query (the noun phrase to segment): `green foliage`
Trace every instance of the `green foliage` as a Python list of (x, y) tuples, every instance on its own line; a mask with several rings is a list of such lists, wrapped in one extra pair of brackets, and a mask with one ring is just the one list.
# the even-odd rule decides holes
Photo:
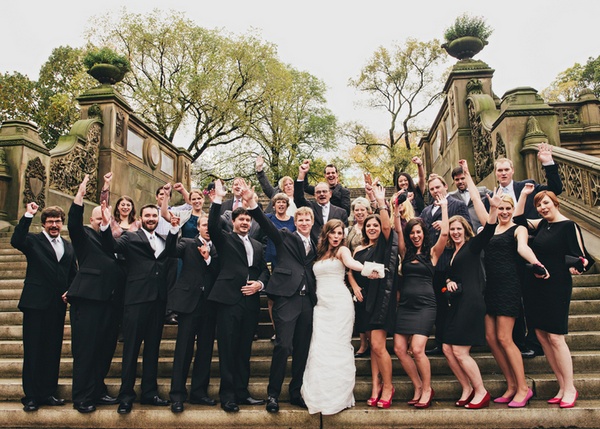
[(551, 83), (549, 87), (541, 91), (542, 97), (549, 102), (564, 102), (576, 100), (583, 89), (590, 89), (598, 99), (600, 96), (600, 56), (597, 57), (589, 57), (587, 62), (583, 65), (576, 63), (571, 67), (558, 74), (555, 80)]
[(456, 18), (453, 24), (444, 30), (444, 38), (448, 43), (461, 37), (469, 36), (476, 37), (482, 40), (485, 44), (493, 32), (493, 30), (486, 22), (485, 18), (478, 16), (471, 16), (465, 13)]
[(35, 82), (31, 80), (26, 76), (14, 71), (14, 73), (6, 73), (0, 76), (0, 122), (10, 119), (15, 119), (33, 121), (37, 106), (37, 95)]
[(95, 64), (109, 64), (117, 67), (122, 74), (124, 74), (132, 70), (128, 59), (124, 56), (107, 47), (90, 49), (85, 55), (83, 59), (83, 63), (89, 71)]

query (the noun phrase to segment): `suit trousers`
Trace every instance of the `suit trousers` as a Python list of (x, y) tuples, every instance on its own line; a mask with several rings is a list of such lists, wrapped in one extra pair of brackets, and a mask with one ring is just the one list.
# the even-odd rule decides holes
[(70, 298), (70, 315), (72, 332), (73, 376), (72, 395), (73, 403), (94, 402), (106, 393), (104, 379), (107, 374), (115, 348), (114, 334), (111, 335), (111, 301), (101, 301), (78, 298)]
[(166, 301), (158, 300), (137, 304), (125, 305), (123, 319), (123, 335), (124, 339), (122, 365), (122, 378), (119, 398), (120, 402), (132, 402), (137, 397), (134, 390), (137, 367), (137, 361), (142, 341), (144, 342), (142, 379), (141, 384), (141, 400), (149, 400), (158, 395), (158, 387), (157, 382), (159, 351), (164, 321), (164, 316), (166, 308)]
[(244, 399), (251, 395), (248, 390), (250, 372), (250, 360), (253, 338), (258, 322), (260, 307), (260, 298), (258, 294), (244, 296), (234, 305), (219, 304), (217, 308), (217, 336), (219, 357), (220, 379), (220, 386), (219, 395), (222, 403)]
[(270, 370), (268, 390), (268, 396), (279, 398), (282, 386), (285, 376), (288, 356), (292, 355), (292, 377), (289, 387), (290, 398), (294, 399), (301, 398), (300, 392), (312, 334), (313, 306), (308, 295), (301, 296), (297, 293), (289, 297), (274, 297), (273, 308), (272, 312), (276, 335)]
[(213, 348), (215, 336), (216, 316), (215, 303), (206, 300), (206, 294), (203, 293), (196, 307), (192, 313), (178, 313), (178, 328), (173, 365), (173, 372), (171, 381), (170, 398), (171, 402), (184, 402), (187, 398), (186, 383), (190, 366), (194, 352), (194, 344), (196, 341), (196, 351), (192, 373), (191, 392), (190, 398), (192, 402), (201, 398), (208, 396), (208, 388), (210, 377)]
[(66, 306), (59, 297), (55, 297), (46, 310), (22, 308), (23, 316), (23, 343), (24, 353), (22, 379), (24, 394), (23, 402), (30, 400), (42, 401), (51, 395), (55, 395), (57, 389), (66, 310)]

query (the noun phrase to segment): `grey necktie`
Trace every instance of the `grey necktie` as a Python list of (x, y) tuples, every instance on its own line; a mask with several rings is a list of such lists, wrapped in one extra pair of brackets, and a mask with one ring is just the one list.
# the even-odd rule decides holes
[(64, 250), (60, 244), (59, 239), (60, 238), (53, 238), (51, 241), (53, 247), (56, 254), (57, 260), (60, 261), (64, 253)]

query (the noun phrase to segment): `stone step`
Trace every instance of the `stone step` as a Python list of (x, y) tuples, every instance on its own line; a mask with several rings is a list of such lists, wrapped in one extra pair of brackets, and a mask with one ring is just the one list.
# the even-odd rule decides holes
[(7, 257), (0, 259), (0, 270), (25, 270), (27, 267), (27, 262), (24, 257), (20, 257), (16, 256), (10, 256), (10, 259), (16, 259), (14, 260), (6, 260)]
[(18, 290), (18, 296), (20, 296), (21, 291), (23, 287), (24, 281), (24, 276), (23, 278), (17, 279), (4, 279), (0, 278), (0, 293), (4, 293), (2, 292), (9, 291)]
[(22, 282), (25, 276), (25, 267), (21, 268), (23, 269), (5, 269), (1, 271), (0, 272), (0, 279), (20, 279)]
[(19, 262), (26, 262), (26, 257), (19, 251), (15, 249), (14, 252), (0, 252), (0, 264), (1, 266), (5, 266), (5, 264), (11, 264)]

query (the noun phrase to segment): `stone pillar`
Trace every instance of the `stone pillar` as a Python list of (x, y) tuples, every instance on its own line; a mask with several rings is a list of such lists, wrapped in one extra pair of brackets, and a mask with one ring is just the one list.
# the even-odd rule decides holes
[(48, 193), (48, 175), (50, 159), (50, 152), (42, 142), (36, 125), (30, 122), (18, 120), (10, 120), (4, 122), (0, 128), (0, 148), (5, 154), (4, 166), (0, 166), (0, 179), (4, 182), (6, 202), (2, 211), (5, 220), (12, 224), (16, 224), (18, 220), (26, 211), (26, 204), (31, 201), (35, 201), (42, 208), (47, 205)]

